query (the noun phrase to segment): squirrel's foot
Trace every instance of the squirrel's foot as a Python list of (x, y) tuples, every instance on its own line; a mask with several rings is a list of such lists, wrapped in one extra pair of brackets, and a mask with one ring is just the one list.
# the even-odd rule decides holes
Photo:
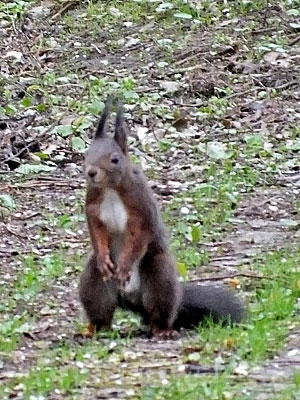
[(82, 334), (85, 338), (92, 338), (94, 334), (95, 330), (95, 325), (91, 323), (88, 323), (85, 328)]
[(178, 340), (180, 337), (180, 335), (178, 331), (170, 329), (161, 330), (157, 329), (152, 329), (151, 333), (152, 333), (154, 339), (159, 340)]
[(101, 273), (102, 277), (103, 277), (103, 281), (106, 281), (112, 278), (114, 274), (115, 270), (115, 267), (110, 258), (109, 254), (108, 254), (104, 257), (98, 257), (98, 260), (97, 267)]
[(95, 327), (94, 324), (90, 323), (88, 323), (84, 329), (83, 332), (79, 333), (75, 333), (73, 337), (75, 341), (81, 344), (86, 343), (84, 342), (88, 339), (91, 339), (93, 336), (95, 331)]

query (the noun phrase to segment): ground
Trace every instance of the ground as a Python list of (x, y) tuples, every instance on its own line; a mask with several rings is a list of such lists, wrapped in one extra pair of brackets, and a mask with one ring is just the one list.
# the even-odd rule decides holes
[[(14, 1), (0, 3), (1, 60), (0, 73), (0, 162), (0, 254), (1, 260), (0, 399), (182, 399), (299, 399), (300, 385), (299, 293), (300, 283), (299, 211), (300, 91), (300, 0), (270, 1), (164, 1), (159, 0), (99, 1)], [(141, 164), (162, 208), (181, 278), (228, 285), (247, 303), (247, 315), (241, 325), (226, 327), (207, 321), (192, 332), (183, 332), (178, 341), (152, 341), (140, 335), (138, 316), (119, 311), (115, 317), (113, 330), (88, 341), (79, 341), (77, 334), (84, 328), (84, 316), (78, 300), (78, 281), (89, 246), (84, 214), (83, 156), (106, 98), (112, 92), (123, 98), (131, 131), (130, 146), (132, 160)]]

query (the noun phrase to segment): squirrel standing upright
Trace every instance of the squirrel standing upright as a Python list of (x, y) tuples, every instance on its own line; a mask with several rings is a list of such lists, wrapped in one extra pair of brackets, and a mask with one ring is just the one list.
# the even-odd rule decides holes
[(86, 154), (85, 171), (87, 182), (86, 207), (86, 215), (92, 246), (92, 251), (80, 280), (80, 298), (89, 320), (86, 336), (91, 336), (95, 330), (110, 328), (114, 312), (117, 306), (130, 309), (141, 314), (145, 323), (150, 326), (151, 334), (160, 337), (171, 337), (174, 329), (196, 326), (204, 316), (210, 314), (216, 319), (230, 318), (237, 323), (243, 316), (243, 304), (226, 289), (212, 286), (199, 286), (195, 284), (180, 284), (177, 275), (175, 261), (169, 251), (165, 228), (153, 194), (142, 171), (129, 160), (127, 145), (127, 128), (123, 116), (124, 110), (122, 105), (118, 103), (114, 137), (109, 137), (104, 130), (112, 105), (112, 98), (107, 102), (98, 125), (94, 139)]

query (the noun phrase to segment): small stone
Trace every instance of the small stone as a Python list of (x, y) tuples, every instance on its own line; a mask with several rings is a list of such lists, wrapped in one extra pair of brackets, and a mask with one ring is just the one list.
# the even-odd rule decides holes
[(278, 207), (273, 205), (270, 205), (269, 208), (270, 211), (274, 212), (278, 212)]
[(190, 210), (186, 207), (182, 207), (180, 210), (181, 213), (185, 215), (189, 214)]
[(140, 43), (140, 39), (136, 38), (131, 38), (125, 43), (124, 47), (127, 48), (129, 48), (135, 46)]
[(287, 353), (288, 357), (292, 357), (296, 356), (300, 354), (300, 350), (298, 349), (294, 349), (292, 350), (291, 350)]

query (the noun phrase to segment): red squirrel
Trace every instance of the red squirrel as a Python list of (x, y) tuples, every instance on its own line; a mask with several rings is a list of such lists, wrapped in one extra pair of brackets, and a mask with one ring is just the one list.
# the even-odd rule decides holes
[(198, 324), (204, 315), (211, 314), (215, 319), (230, 318), (238, 323), (243, 315), (243, 305), (227, 289), (210, 286), (198, 286), (194, 284), (180, 284), (177, 274), (175, 261), (170, 252), (165, 227), (153, 194), (142, 171), (129, 160), (127, 144), (127, 133), (128, 129), (123, 117), (124, 109), (122, 104), (118, 102), (114, 136), (107, 136), (105, 128), (114, 100), (108, 99), (98, 125), (94, 138), (85, 156), (85, 171), (87, 187), (85, 210), (92, 247), (92, 251), (80, 280), (80, 298), (89, 321), (85, 336), (92, 336), (95, 329), (109, 329), (116, 307), (128, 308), (141, 314), (145, 323), (150, 327), (151, 334), (158, 337), (171, 338), (175, 330), (184, 327), (188, 328)]

